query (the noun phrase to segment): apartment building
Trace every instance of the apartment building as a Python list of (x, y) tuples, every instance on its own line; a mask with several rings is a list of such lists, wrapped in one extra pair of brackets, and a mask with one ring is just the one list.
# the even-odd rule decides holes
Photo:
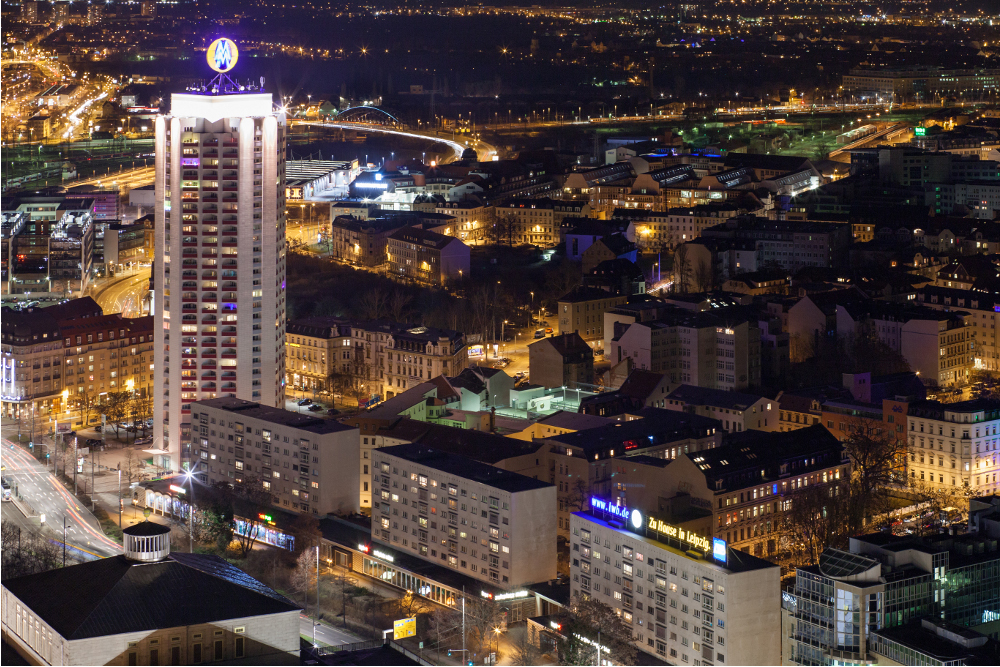
[(238, 87), (222, 82), (220, 91), (173, 93), (170, 114), (155, 118), (155, 259), (153, 277), (157, 292), (155, 329), (157, 333), (154, 423), (156, 444), (170, 451), (168, 469), (178, 469), (191, 443), (191, 402), (231, 395), (271, 406), (283, 405), (285, 380), (285, 144), (286, 118), (283, 109), (275, 110), (271, 94), (251, 85)]
[(529, 371), (533, 383), (547, 388), (562, 387), (577, 388), (580, 384), (588, 385), (594, 383), (594, 351), (578, 333), (563, 333), (557, 336), (552, 336), (536, 341), (528, 346), (529, 358)]
[[(615, 423), (558, 434), (541, 440), (548, 446), (540, 465), (548, 467), (549, 481), (558, 486), (558, 527), (561, 534), (568, 534), (571, 511), (585, 509), (591, 494), (614, 499), (627, 497), (627, 491), (638, 487), (621, 483), (626, 470), (638, 458), (671, 461), (689, 453), (709, 450), (721, 444), (723, 435), (718, 421), (701, 416), (649, 407), (634, 411)], [(659, 487), (652, 484), (647, 487), (652, 490)]]
[(635, 645), (640, 650), (672, 664), (714, 665), (773, 665), (781, 662), (780, 567), (764, 560), (733, 550), (724, 541), (679, 528), (660, 519), (656, 512), (635, 506), (617, 505), (594, 496), (587, 511), (573, 512), (571, 519), (571, 596), (597, 600), (611, 607), (632, 631)]
[(744, 312), (694, 312), (677, 307), (653, 321), (615, 324), (613, 337), (605, 349), (613, 363), (619, 363), (626, 358), (631, 358), (635, 368), (669, 374), (672, 382), (726, 390), (737, 390), (760, 384), (761, 362), (761, 333), (756, 319)]
[(434, 213), (452, 216), (454, 220), (453, 227), (455, 231), (454, 235), (465, 243), (473, 244), (482, 242), (486, 225), (492, 221), (494, 212), (493, 208), (477, 201), (468, 201), (446, 202), (440, 204), (434, 209)]
[[(9, 418), (23, 417), (32, 411), (47, 418), (51, 415), (71, 420), (75, 427), (81, 427), (83, 416), (78, 411), (81, 402), (94, 402), (104, 393), (129, 390), (140, 396), (149, 396), (152, 390), (153, 374), (153, 326), (151, 317), (124, 318), (117, 314), (107, 316), (89, 296), (45, 308), (35, 307), (19, 311), (3, 309), (0, 384), (3, 416)], [(91, 421), (99, 419), (99, 414), (90, 414)]]
[(960, 310), (969, 313), (970, 317), (965, 318), (966, 325), (971, 328), (971, 340), (975, 342), (972, 351), (972, 367), (977, 370), (1000, 371), (1000, 343), (998, 339), (996, 306), (1000, 304), (1000, 299), (986, 293), (930, 285), (916, 291), (916, 303), (925, 307), (940, 311)]
[(982, 533), (969, 533), (961, 536), (899, 537), (886, 532), (850, 538), (848, 550), (828, 548), (821, 553), (818, 564), (796, 569), (794, 589), (783, 592), (782, 613), (788, 633), (783, 636), (783, 663), (809, 665), (876, 664), (935, 664), (931, 662), (898, 660), (886, 661), (878, 655), (890, 647), (878, 635), (888, 629), (901, 628), (922, 618), (932, 618), (954, 624), (958, 632), (980, 629), (988, 633), (996, 631), (992, 613), (996, 606), (1000, 589), (1000, 561), (994, 540)]
[(387, 322), (377, 324), (366, 330), (355, 329), (355, 333), (367, 338), (376, 337), (384, 341), (380, 378), (386, 399), (392, 396), (440, 375), (455, 376), (468, 366), (468, 353), (464, 334), (456, 331), (420, 326), (410, 326)]
[(289, 511), (316, 515), (357, 513), (360, 509), (358, 493), (359, 469), (358, 429), (338, 422), (230, 397), (224, 397), (192, 403), (194, 457), (200, 464), (197, 469), (202, 482), (207, 484), (257, 482), (272, 494), (274, 505)]
[(703, 230), (736, 215), (741, 210), (734, 204), (721, 203), (698, 205), (682, 208), (671, 208), (655, 217), (651, 216), (646, 224), (637, 224), (637, 233), (646, 249), (673, 250), (679, 245), (700, 237)]
[(458, 238), (415, 227), (404, 226), (389, 234), (387, 241), (387, 250), (388, 271), (394, 276), (413, 280), (426, 285), (439, 286), (451, 285), (470, 277), (470, 248)]
[(557, 200), (546, 198), (536, 199), (513, 199), (496, 208), (497, 216), (512, 216), (514, 228), (513, 240), (518, 243), (524, 243), (544, 247), (554, 247), (560, 243), (560, 231), (564, 217), (588, 217), (590, 213), (590, 205), (586, 202)]
[(970, 322), (975, 318), (965, 311), (946, 312), (925, 307), (874, 301), (858, 302), (836, 306), (837, 334), (851, 336), (871, 331), (881, 341), (904, 357), (913, 371), (920, 375), (926, 385), (943, 387), (963, 385), (967, 383), (974, 367), (975, 340)]
[(581, 286), (557, 299), (558, 323), (558, 334), (576, 333), (589, 343), (604, 340), (604, 313), (628, 302), (628, 295), (614, 295), (600, 288)]
[(1000, 402), (988, 399), (977, 399), (945, 404), (935, 401), (921, 401), (910, 404), (906, 417), (909, 455), (908, 470), (912, 480), (933, 489), (950, 489), (963, 493), (966, 488), (980, 496), (998, 492), (998, 474), (1000, 470), (1000, 442), (996, 433), (1000, 424)]
[(372, 540), (492, 585), (511, 590), (554, 579), (556, 575), (556, 527), (555, 523), (556, 489), (552, 484), (485, 464), (463, 456), (435, 450), (431, 445), (405, 444), (373, 450), (372, 461), (373, 500), (372, 515)]
[(848, 224), (802, 221), (778, 221), (752, 216), (734, 216), (725, 222), (702, 230), (703, 236), (754, 241), (757, 249), (760, 264), (769, 263), (794, 272), (807, 267), (830, 267), (842, 265), (852, 238), (852, 227)]
[(286, 327), (286, 362), (287, 386), (301, 391), (328, 392), (333, 390), (333, 377), (337, 374), (347, 374), (351, 372), (351, 363), (353, 350), (351, 322), (341, 318), (305, 318), (289, 322)]
[(663, 402), (665, 409), (696, 414), (718, 420), (726, 432), (739, 432), (751, 429), (766, 431), (780, 430), (776, 402), (768, 397), (734, 391), (700, 387), (686, 384), (681, 384), (667, 395)]
[(330, 256), (336, 261), (343, 263), (372, 269), (384, 266), (388, 260), (388, 239), (391, 234), (407, 224), (409, 220), (402, 216), (380, 218), (364, 216), (339, 215), (332, 219), (329, 246)]

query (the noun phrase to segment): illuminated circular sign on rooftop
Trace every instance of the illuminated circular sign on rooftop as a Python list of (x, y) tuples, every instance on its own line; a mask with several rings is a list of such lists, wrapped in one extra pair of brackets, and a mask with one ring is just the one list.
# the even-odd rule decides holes
[(226, 73), (234, 68), (238, 60), (238, 49), (235, 43), (231, 40), (227, 38), (219, 38), (212, 42), (208, 48), (206, 58), (209, 65), (214, 71), (221, 73)]

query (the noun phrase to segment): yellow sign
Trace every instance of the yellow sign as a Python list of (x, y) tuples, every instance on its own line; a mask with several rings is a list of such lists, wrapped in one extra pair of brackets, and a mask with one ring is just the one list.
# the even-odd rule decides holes
[(238, 49), (235, 43), (231, 40), (227, 38), (219, 38), (212, 42), (208, 48), (206, 58), (209, 65), (214, 71), (221, 73), (226, 73), (234, 68), (238, 60)]
[(668, 524), (654, 517), (649, 517), (647, 527), (660, 533), (687, 543), (706, 552), (711, 550), (710, 539), (695, 534), (691, 532)]
[(415, 616), (411, 618), (403, 619), (394, 621), (394, 639), (396, 640), (415, 636), (416, 632), (416, 621)]

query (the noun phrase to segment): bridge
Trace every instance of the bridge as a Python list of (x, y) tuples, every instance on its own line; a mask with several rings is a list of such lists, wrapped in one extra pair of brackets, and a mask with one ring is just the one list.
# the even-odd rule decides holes
[(336, 117), (337, 121), (345, 123), (353, 123), (378, 126), (399, 129), (404, 129), (408, 126), (403, 122), (387, 111), (378, 107), (361, 105), (346, 109), (338, 113)]

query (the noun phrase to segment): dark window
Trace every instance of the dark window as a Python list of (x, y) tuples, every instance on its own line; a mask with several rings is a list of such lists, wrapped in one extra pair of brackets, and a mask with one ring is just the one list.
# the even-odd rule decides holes
[(236, 637), (235, 642), (235, 653), (234, 657), (239, 658), (244, 657), (244, 653), (245, 637)]
[(197, 643), (193, 645), (192, 663), (200, 663), (202, 660), (202, 643)]
[(129, 652), (128, 657), (128, 666), (137, 666), (137, 653), (133, 651), (134, 652)]
[(214, 641), (214, 660), (218, 661), (222, 660), (223, 656), (223, 641), (220, 639)]
[(180, 665), (180, 646), (171, 646), (171, 665)]
[(158, 665), (158, 649), (150, 649), (149, 660), (149, 665)]

